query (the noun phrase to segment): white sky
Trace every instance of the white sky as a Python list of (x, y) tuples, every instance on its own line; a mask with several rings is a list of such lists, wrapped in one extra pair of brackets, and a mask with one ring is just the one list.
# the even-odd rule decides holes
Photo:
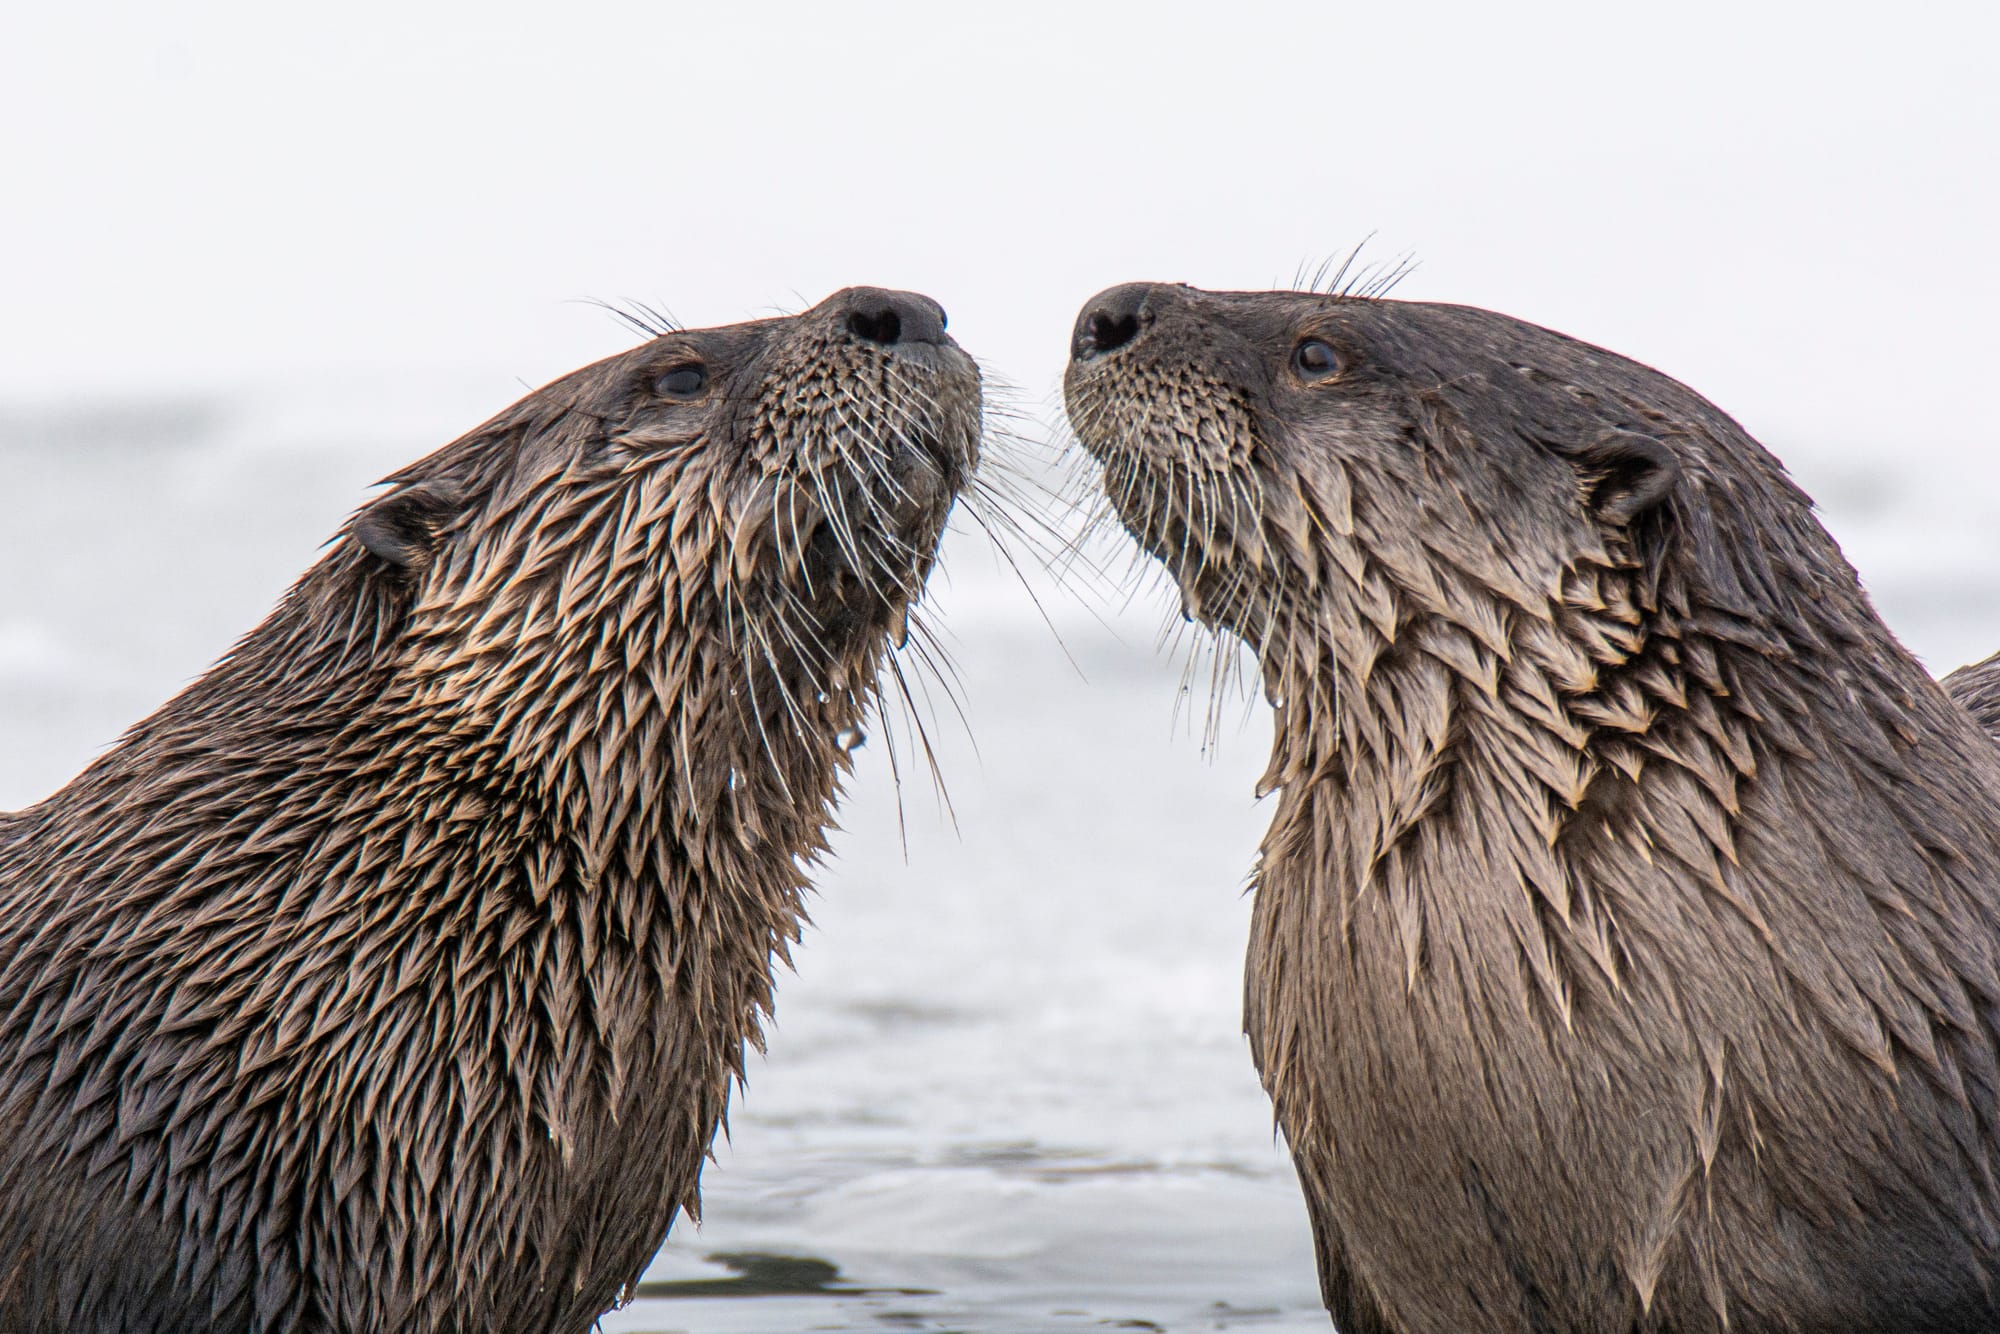
[(1352, 4), (751, 4), (747, 3), (14, 5), (0, 31), (0, 396), (14, 400), (227, 388), (276, 374), (456, 366), (538, 382), (633, 340), (581, 297), (641, 297), (702, 325), (798, 306), (849, 282), (914, 287), (943, 300), (962, 342), (1042, 407), (1056, 382), (1075, 308), (1099, 287), (1141, 277), (1263, 288), (1374, 233), (1371, 256), (1422, 262), (1398, 295), (1492, 306), (1612, 346), (1686, 379), (1780, 448), (1806, 437), (1842, 449), (1992, 448), (2000, 273), (2000, 6)]

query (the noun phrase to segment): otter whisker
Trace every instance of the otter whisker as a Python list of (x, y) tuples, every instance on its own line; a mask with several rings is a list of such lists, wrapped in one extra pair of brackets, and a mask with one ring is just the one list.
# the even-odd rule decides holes
[(956, 815), (945, 781), (943, 771), (899, 660), (893, 653), (886, 660), (926, 766), (931, 776), (934, 792), (955, 831), (957, 827)]
[(910, 651), (919, 667), (918, 682), (935, 717), (935, 702), (931, 697), (927, 680), (934, 681), (957, 717), (964, 735), (977, 757), (979, 753), (978, 741), (963, 701), (963, 683), (957, 664), (927, 622), (920, 619), (912, 621)]
[[(895, 732), (889, 712), (889, 702), (886, 694), (878, 690), (873, 697), (871, 706), (883, 737), (883, 749), (891, 770), (892, 789), (894, 793), (899, 845), (906, 861), (908, 857), (907, 823), (903, 800), (903, 779)], [(905, 695), (904, 702), (907, 717), (908, 701)]]
[(1341, 260), (1338, 266), (1330, 276), (1326, 275), (1327, 264), (1332, 263), (1330, 258), (1315, 275), (1315, 280), (1306, 290), (1333, 295), (1341, 295), (1344, 290), (1344, 283), (1365, 248), (1377, 233), (1372, 229), (1354, 244)]
[[(898, 506), (912, 503), (907, 487), (889, 469), (888, 462), (895, 452), (880, 436), (863, 441), (850, 437), (842, 440), (837, 447), (853, 468), (875, 484), (859, 488), (859, 495), (886, 536), (892, 536), (883, 520)], [(874, 487), (882, 488), (890, 493), (886, 500)], [(883, 426), (893, 434), (894, 427), (885, 422)]]
[(1066, 554), (1071, 537), (1057, 529), (1047, 515), (1029, 513), (1020, 497), (989, 488), (975, 480), (962, 497), (967, 509), (972, 512), (996, 543), (1012, 545), (1017, 543), (1031, 554), (1038, 565), (1052, 573), (1059, 558)]
[[(741, 686), (741, 707), (748, 711), (754, 724), (764, 756), (771, 762), (772, 771), (788, 801), (792, 799), (783, 771), (783, 765), (765, 727), (755, 662), (756, 638), (748, 612), (735, 597), (733, 584), (724, 587), (725, 623), (730, 626), (742, 667)], [(732, 781), (728, 789), (732, 805), (736, 800), (736, 784)], [(774, 677), (780, 675), (775, 662), (771, 662)], [(741, 626), (736, 624), (738, 611), (741, 615)]]
[(579, 298), (580, 303), (594, 306), (610, 314), (619, 321), (647, 338), (656, 338), (680, 332), (685, 328), (669, 314), (647, 303), (630, 298), (615, 302), (593, 297)]
[[(788, 493), (788, 503), (782, 506), (782, 515), (791, 520), (792, 552), (789, 560), (783, 554), (782, 532), (779, 527), (780, 509), (773, 508), (773, 543), (781, 551), (780, 562), (796, 569), (808, 596), (813, 595), (812, 564), (807, 551), (805, 538), (799, 527), (800, 506), (790, 500), (801, 493), (796, 472), (789, 470), (777, 484)], [(830, 522), (822, 505), (821, 512), (822, 520)]]
[[(888, 595), (879, 582), (884, 573), (906, 599), (913, 591), (905, 581), (918, 577), (917, 568), (921, 563), (914, 551), (894, 533), (890, 507), (871, 489), (865, 486), (858, 489), (859, 498), (868, 511), (868, 529), (871, 539), (887, 547), (887, 556), (902, 574), (883, 569), (884, 562), (871, 560), (861, 551), (858, 541), (846, 551), (853, 571), (873, 597), (886, 600)], [(836, 441), (835, 448), (854, 470), (870, 474), (886, 469), (880, 442), (873, 442), (856, 457), (850, 446), (853, 442), (844, 439)], [(847, 533), (852, 534), (855, 527), (843, 504), (842, 517)]]
[[(889, 440), (899, 445), (913, 457), (923, 457), (927, 453), (903, 428), (913, 420), (914, 405), (893, 383), (887, 386), (888, 395), (882, 402), (883, 412), (869, 424), (874, 432), (863, 455), (866, 469), (875, 480), (888, 490), (895, 505), (909, 504), (912, 498), (904, 483), (888, 466), (888, 461), (896, 452), (889, 447)], [(887, 432), (888, 440), (883, 439), (882, 432)], [(933, 410), (932, 405), (924, 404), (925, 408)]]
[(818, 500), (821, 514), (829, 529), (833, 533), (837, 547), (848, 568), (861, 578), (866, 578), (866, 563), (851, 521), (844, 504), (835, 500), (829, 491), (826, 479), (822, 471), (814, 470), (809, 476), (814, 496)]
[[(809, 729), (809, 724), (768, 634), (760, 621), (751, 621), (748, 628), (762, 657), (770, 669), (772, 679), (778, 690), (782, 706), (803, 736)], [(763, 727), (761, 706), (758, 710), (760, 733)], [(775, 763), (778, 757), (771, 755)]]
[(832, 659), (836, 654), (823, 636), (804, 594), (794, 589), (784, 589), (781, 593), (780, 607), (773, 621), (774, 626), (801, 663), (813, 663)]
[(1070, 665), (1082, 676), (1081, 666), (1076, 663), (1046, 607), (1007, 546), (988, 524), (987, 516), (976, 506), (969, 506), (967, 511), (975, 522), (987, 535), (995, 552), (1013, 574)]
[(1384, 297), (1420, 266), (1412, 254), (1406, 253), (1362, 285), (1352, 295), (1365, 299), (1378, 299)]

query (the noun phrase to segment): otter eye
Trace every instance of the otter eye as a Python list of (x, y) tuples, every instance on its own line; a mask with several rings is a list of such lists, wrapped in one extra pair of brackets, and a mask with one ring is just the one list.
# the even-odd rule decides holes
[(1336, 373), (1341, 369), (1342, 365), (1339, 355), (1331, 345), (1319, 339), (1308, 339), (1298, 344), (1292, 355), (1293, 366), (1302, 377), (1310, 379), (1321, 379)]
[(655, 382), (655, 388), (662, 396), (672, 398), (687, 398), (698, 394), (706, 384), (706, 372), (702, 366), (689, 364), (673, 368), (661, 375)]

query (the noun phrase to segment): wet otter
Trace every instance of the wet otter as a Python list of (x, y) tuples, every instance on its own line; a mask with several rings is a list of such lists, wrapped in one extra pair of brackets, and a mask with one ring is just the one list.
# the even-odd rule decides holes
[(1485, 310), (1299, 293), (1217, 293), (1142, 283), (1106, 291), (1082, 310), (1066, 381), (1067, 410), (1120, 521), (1178, 580), (1189, 614), (1253, 647), (1276, 715), (1267, 789), (1282, 792), (1260, 856), (1246, 986), (1246, 1030), (1310, 1204), (1325, 1301), (1343, 1334), (1548, 1331), (1906, 1332), (2000, 1329), (2000, 749), (1891, 636), (1781, 465), (1721, 412), (1674, 380), (1608, 352)]
[(0, 1327), (36, 1331), (582, 1331), (636, 1279), (679, 1212), (696, 1210), (698, 1173), (801, 916), (801, 897), (849, 759), (838, 738), (870, 708), (878, 670), (924, 584), (949, 509), (977, 463), (981, 379), (927, 297), (853, 288), (798, 316), (664, 335), (555, 382), (390, 480), (259, 629), (61, 791), (0, 822)]

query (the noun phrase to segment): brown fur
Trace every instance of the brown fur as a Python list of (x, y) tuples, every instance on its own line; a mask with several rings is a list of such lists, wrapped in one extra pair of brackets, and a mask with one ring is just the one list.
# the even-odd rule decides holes
[(2000, 653), (1979, 662), (1962, 667), (1948, 675), (1942, 683), (1952, 698), (1966, 708), (1988, 733), (2000, 740)]
[[(0, 823), (0, 1322), (7, 1331), (582, 1331), (636, 1279), (680, 1210), (695, 1213), (699, 1170), (802, 916), (802, 895), (849, 760), (837, 737), (864, 719), (887, 648), (923, 585), (949, 508), (976, 463), (980, 379), (927, 298), (855, 288), (799, 316), (662, 336), (555, 382), (393, 479), (257, 630), (63, 790)], [(664, 373), (698, 363), (707, 371), (697, 393), (676, 395)]]
[[(1677, 382), (1617, 356), (1488, 311), (1302, 293), (1224, 294), (1134, 284), (1087, 305), (1067, 383), (1068, 412), (1121, 521), (1179, 582), (1192, 613), (1256, 648), (1277, 718), (1267, 789), (1280, 791), (1256, 876), (1245, 1027), (1308, 1197), (1326, 1301), (1344, 1334), (1691, 1331), (1938, 1334), (2000, 1329), (2000, 750), (1893, 639), (1781, 466), (1731, 420)], [(1336, 354), (1331, 374), (1294, 359), (1310, 339)]]

